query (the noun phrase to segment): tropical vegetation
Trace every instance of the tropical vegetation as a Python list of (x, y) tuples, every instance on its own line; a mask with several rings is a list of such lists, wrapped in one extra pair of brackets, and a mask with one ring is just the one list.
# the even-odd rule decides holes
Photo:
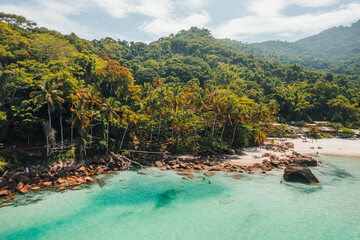
[(70, 151), (67, 155), (84, 158), (90, 155), (128, 150), (147, 151), (167, 151), (175, 153), (209, 154), (232, 148), (258, 145), (266, 139), (266, 134), (273, 122), (297, 121), (330, 120), (340, 123), (347, 127), (360, 126), (360, 90), (347, 76), (314, 72), (296, 65), (284, 66), (277, 62), (269, 61), (247, 54), (212, 37), (208, 30), (194, 27), (151, 43), (129, 42), (107, 38), (90, 41), (79, 38), (75, 34), (65, 35), (40, 27), (20, 16), (0, 13), (0, 126), (0, 138), (6, 149), (11, 147), (41, 150), (28, 150), (32, 154), (45, 154), (52, 158)]

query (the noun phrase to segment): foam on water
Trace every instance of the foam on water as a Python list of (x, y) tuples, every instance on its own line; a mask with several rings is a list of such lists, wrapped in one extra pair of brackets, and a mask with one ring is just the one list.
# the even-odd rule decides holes
[(281, 185), (282, 171), (273, 171), (273, 175), (267, 176), (260, 174), (248, 175), (241, 179), (233, 179), (230, 174), (218, 173), (204, 181), (201, 173), (195, 174), (196, 178), (189, 180), (185, 180), (174, 172), (168, 171), (162, 172), (155, 169), (148, 170), (146, 175), (139, 175), (135, 172), (129, 171), (108, 175), (100, 182), (79, 190), (67, 190), (63, 192), (46, 192), (26, 194), (17, 198), (14, 206), (0, 208), (0, 239), (171, 239), (325, 239), (360, 239), (360, 160), (339, 158), (322, 157), (329, 165), (325, 167), (311, 168), (322, 184), (311, 185), (283, 182)]

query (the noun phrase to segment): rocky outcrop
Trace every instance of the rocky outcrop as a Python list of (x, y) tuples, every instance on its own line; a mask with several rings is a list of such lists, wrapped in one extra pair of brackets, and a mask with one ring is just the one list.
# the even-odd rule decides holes
[(265, 148), (270, 151), (277, 152), (283, 152), (283, 153), (290, 149), (293, 149), (294, 147), (294, 143), (290, 142), (276, 142), (272, 143), (268, 143)]
[(307, 166), (301, 165), (292, 164), (290, 165), (289, 165), (285, 168), (283, 178), (288, 181), (304, 183), (319, 183), (319, 180), (318, 180)]
[(294, 147), (294, 143), (290, 142), (285, 142), (285, 144), (288, 148), (293, 149)]
[(1, 193), (0, 198), (5, 198), (9, 200), (13, 199), (16, 193), (26, 193), (30, 191), (35, 191), (39, 190), (52, 189), (60, 191), (67, 188), (71, 188), (83, 184), (96, 182), (102, 178), (98, 178), (94, 179), (92, 176), (108, 173), (113, 173), (118, 170), (125, 170), (129, 168), (133, 162), (125, 157), (119, 157), (115, 155), (113, 157), (111, 156), (98, 157), (96, 156), (86, 162), (77, 163), (76, 165), (74, 161), (65, 162), (60, 160), (47, 166), (30, 166), (26, 168), (21, 168), (8, 171), (0, 178), (0, 191)]
[(296, 158), (292, 161), (296, 164), (300, 165), (313, 166), (317, 166), (317, 162), (316, 160), (309, 157), (298, 157), (300, 158)]
[(228, 154), (231, 155), (235, 155), (236, 153), (237, 152), (233, 149), (229, 149), (231, 148), (227, 149)]
[[(126, 170), (132, 167), (142, 168), (145, 166), (157, 167), (164, 171), (167, 170), (173, 170), (188, 178), (194, 178), (193, 172), (198, 172), (203, 171), (204, 175), (209, 176), (214, 175), (217, 171), (242, 173), (246, 172), (250, 174), (257, 172), (265, 173), (274, 169), (283, 169), (290, 164), (298, 163), (307, 166), (317, 166), (317, 161), (307, 156), (302, 155), (293, 151), (292, 154), (282, 154), (281, 157), (272, 153), (264, 153), (261, 157), (269, 157), (261, 162), (249, 167), (240, 166), (229, 162), (224, 162), (224, 159), (232, 160), (228, 156), (234, 155), (217, 155), (207, 156), (203, 158), (185, 155), (181, 156), (175, 156), (163, 154), (132, 154), (130, 158), (137, 160), (134, 161), (124, 156), (112, 154), (105, 156), (94, 156), (84, 161), (77, 163), (73, 161), (67, 162), (61, 160), (46, 166), (31, 166), (6, 172), (0, 180), (0, 188), (1, 194), (0, 198), (13, 199), (16, 193), (26, 193), (30, 191), (49, 189), (53, 189), (59, 191), (81, 185), (98, 181), (99, 178), (94, 178), (94, 176), (102, 174), (113, 173), (116, 171)], [(273, 143), (265, 146), (265, 148), (275, 151), (285, 152), (288, 149), (294, 147), (289, 143)], [(145, 174), (142, 169), (138, 174)], [(233, 150), (228, 152), (233, 154)]]

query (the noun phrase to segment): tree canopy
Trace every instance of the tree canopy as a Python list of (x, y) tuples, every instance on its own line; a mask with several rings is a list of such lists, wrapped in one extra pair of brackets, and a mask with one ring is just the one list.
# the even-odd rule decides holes
[(336, 120), (348, 127), (360, 126), (360, 89), (344, 75), (318, 73), (295, 65), (283, 66), (278, 62), (268, 61), (243, 52), (212, 37), (208, 30), (194, 27), (160, 39), (149, 44), (122, 41), (109, 38), (91, 41), (81, 39), (74, 34), (65, 35), (43, 28), (31, 28), (3, 19), (0, 25), (0, 109), (1, 141), (7, 144), (24, 143), (36, 146), (46, 144), (47, 133), (53, 133), (55, 142), (66, 142), (82, 156), (129, 149), (191, 153), (213, 153), (232, 147), (254, 146), (265, 140), (268, 129), (274, 121)]

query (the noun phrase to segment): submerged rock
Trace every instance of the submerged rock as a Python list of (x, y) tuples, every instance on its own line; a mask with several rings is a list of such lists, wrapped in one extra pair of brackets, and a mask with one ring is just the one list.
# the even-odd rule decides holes
[(236, 174), (231, 176), (235, 179), (240, 179), (246, 177), (244, 175)]
[(305, 183), (319, 183), (319, 181), (307, 166), (291, 164), (292, 165), (289, 165), (285, 168), (283, 178), (288, 181), (298, 182)]
[(204, 172), (206, 173), (202, 173), (207, 176), (211, 176), (215, 174), (215, 172)]

